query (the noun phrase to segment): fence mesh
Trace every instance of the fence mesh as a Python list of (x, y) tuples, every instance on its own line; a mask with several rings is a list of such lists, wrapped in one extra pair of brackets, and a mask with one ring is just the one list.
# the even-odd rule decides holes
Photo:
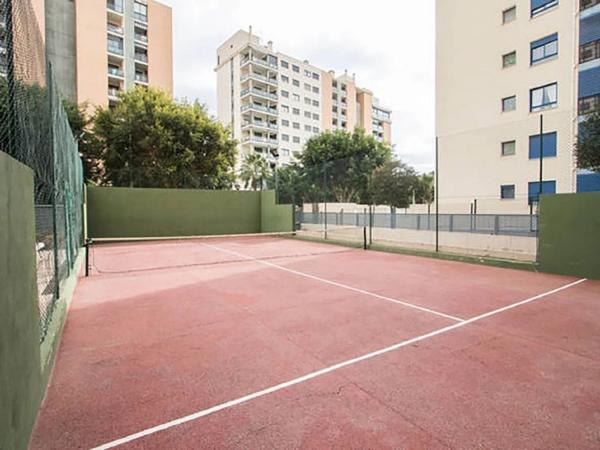
[(60, 283), (69, 275), (82, 242), (82, 220), (83, 186), (82, 167), (77, 148), (53, 75), (51, 64), (45, 58), (44, 40), (36, 14), (43, 14), (43, 9), (37, 12), (30, 0), (0, 0), (0, 149), (31, 168), (34, 172), (37, 270), (41, 339), (45, 338), (60, 291)]
[(278, 169), (273, 176), (272, 187), (276, 190), (278, 203), (292, 203), (296, 205), (296, 228), (299, 233), (313, 238), (357, 244), (361, 242), (374, 248), (395, 246), (413, 249), (434, 250), (441, 248), (443, 252), (530, 261), (535, 260), (537, 248), (538, 218), (533, 209), (529, 214), (506, 213), (499, 201), (495, 207), (488, 207), (492, 202), (485, 203), (484, 214), (466, 204), (466, 211), (435, 211), (434, 177), (429, 175), (421, 176), (409, 167), (395, 160), (380, 161), (359, 155), (353, 158), (326, 161), (310, 166), (296, 164)]

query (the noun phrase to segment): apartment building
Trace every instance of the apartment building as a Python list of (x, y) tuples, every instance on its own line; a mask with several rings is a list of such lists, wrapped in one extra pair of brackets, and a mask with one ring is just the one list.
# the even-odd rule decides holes
[(217, 80), (218, 118), (223, 124), (232, 127), (234, 138), (240, 142), (239, 159), (252, 152), (261, 153), (273, 166), (289, 164), (297, 153), (301, 152), (307, 140), (323, 131), (340, 129), (350, 131), (360, 126), (383, 142), (391, 143), (391, 111), (381, 106), (371, 91), (358, 87), (354, 77), (345, 73), (337, 77), (335, 72), (321, 69), (304, 60), (274, 51), (272, 42), (262, 46), (259, 36), (253, 35), (251, 28), (249, 32), (240, 30), (221, 45), (217, 51)]
[(475, 204), (479, 213), (528, 213), (534, 209), (540, 191), (545, 194), (576, 192), (578, 175), (574, 150), (579, 122), (600, 106), (600, 0), (437, 0), (436, 128), (439, 148), (439, 198), (441, 211), (469, 213)]

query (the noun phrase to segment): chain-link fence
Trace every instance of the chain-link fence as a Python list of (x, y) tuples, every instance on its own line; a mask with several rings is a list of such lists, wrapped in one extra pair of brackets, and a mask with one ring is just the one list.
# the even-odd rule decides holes
[(51, 64), (45, 58), (44, 40), (36, 15), (44, 12), (35, 10), (30, 0), (0, 0), (0, 149), (33, 169), (35, 182), (37, 274), (42, 341), (50, 323), (56, 300), (60, 297), (60, 284), (69, 275), (82, 242), (82, 227), (83, 183), (81, 163), (74, 138), (54, 80)]
[(356, 157), (322, 162), (311, 166), (296, 164), (277, 169), (270, 183), (276, 189), (278, 203), (292, 203), (296, 205), (296, 227), (299, 234), (316, 239), (323, 239), (379, 248), (391, 247), (433, 251), (527, 261), (535, 261), (537, 249), (538, 218), (533, 207), (530, 214), (522, 214), (506, 211), (506, 203), (480, 202), (479, 210), (473, 204), (466, 212), (440, 209), (436, 215), (435, 202), (434, 177), (430, 175), (419, 175), (406, 165), (394, 160), (380, 161), (361, 155)]

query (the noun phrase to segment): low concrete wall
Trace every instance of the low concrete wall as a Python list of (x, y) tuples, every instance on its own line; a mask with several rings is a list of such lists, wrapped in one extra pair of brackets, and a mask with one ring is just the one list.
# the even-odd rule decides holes
[[(535, 237), (509, 236), (472, 233), (448, 232), (439, 232), (440, 250), (444, 252), (523, 261), (535, 261), (536, 249), (536, 241)], [(383, 244), (416, 249), (435, 250), (435, 231), (380, 228), (373, 227), (372, 232), (373, 242)], [(328, 226), (328, 239), (359, 241), (363, 240), (363, 230), (359, 227)], [(322, 235), (323, 225), (303, 224), (301, 229), (316, 236)]]

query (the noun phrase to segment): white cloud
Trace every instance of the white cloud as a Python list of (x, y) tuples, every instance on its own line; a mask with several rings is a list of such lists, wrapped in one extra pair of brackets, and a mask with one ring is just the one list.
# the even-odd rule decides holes
[(340, 74), (345, 68), (350, 73), (356, 73), (357, 84), (370, 89), (381, 99), (382, 104), (393, 109), (393, 141), (398, 155), (421, 171), (432, 170), (434, 155), (434, 109), (435, 25), (434, 0), (407, 1), (309, 0), (291, 2), (279, 0), (162, 0), (173, 7), (174, 23), (175, 94), (179, 97), (197, 98), (207, 105), (212, 114), (216, 114), (216, 48), (238, 29), (247, 29), (250, 24), (264, 42), (272, 39), (276, 50), (304, 59), (324, 69), (333, 69)]

